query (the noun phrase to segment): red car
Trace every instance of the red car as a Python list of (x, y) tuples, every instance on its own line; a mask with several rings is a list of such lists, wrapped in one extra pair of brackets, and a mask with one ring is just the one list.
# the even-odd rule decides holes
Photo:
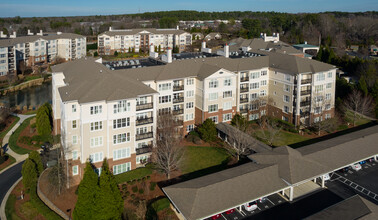
[(224, 213), (229, 214), (230, 214), (234, 212), (235, 210), (236, 209), (232, 209), (228, 210)]
[(221, 214), (217, 214), (213, 216), (210, 218), (213, 220), (215, 220), (221, 217)]

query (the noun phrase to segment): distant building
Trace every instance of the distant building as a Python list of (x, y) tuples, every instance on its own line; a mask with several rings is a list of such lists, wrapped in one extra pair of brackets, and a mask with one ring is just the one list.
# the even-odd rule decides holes
[(374, 55), (374, 56), (378, 55), (378, 47), (375, 45), (370, 45), (369, 47), (369, 51), (370, 55)]
[(204, 37), (205, 36), (201, 33), (192, 33), (192, 39), (195, 40), (202, 40)]
[(210, 40), (217, 40), (222, 38), (222, 35), (220, 33), (214, 32), (213, 33), (209, 33), (209, 34), (205, 36), (205, 40), (209, 41)]
[(319, 46), (318, 46), (307, 44), (306, 40), (304, 44), (297, 44), (292, 46), (297, 49), (303, 51), (301, 52), (306, 53), (307, 50), (316, 50), (318, 53), (319, 49)]

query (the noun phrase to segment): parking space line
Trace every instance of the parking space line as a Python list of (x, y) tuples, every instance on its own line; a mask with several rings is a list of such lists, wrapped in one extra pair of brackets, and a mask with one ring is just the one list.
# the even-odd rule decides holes
[(239, 211), (238, 208), (235, 208), (237, 212), (238, 212), (243, 216), (247, 215), (242, 211)]
[(227, 220), (227, 219), (222, 213), (221, 216), (226, 220)]
[[(335, 174), (339, 176), (340, 176), (339, 181), (353, 188), (361, 193), (366, 195), (367, 196), (371, 197), (375, 200), (378, 201), (378, 199), (376, 198), (378, 195), (376, 193), (372, 192), (361, 186), (356, 183), (353, 182), (343, 177), (342, 178), (339, 174)], [(351, 185), (356, 185), (356, 187), (355, 187)], [(351, 183), (348, 183), (349, 182)], [(362, 189), (359, 189), (360, 188)]]
[(275, 205), (268, 197), (267, 199), (271, 204), (272, 202), (273, 207)]
[(261, 211), (261, 208), (260, 210), (259, 206), (256, 207)]

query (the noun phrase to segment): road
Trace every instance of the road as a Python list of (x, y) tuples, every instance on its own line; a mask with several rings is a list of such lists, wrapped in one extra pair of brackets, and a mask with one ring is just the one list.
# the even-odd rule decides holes
[(0, 204), (1, 204), (7, 192), (16, 181), (21, 177), (21, 173), (22, 165), (24, 162), (21, 162), (16, 165), (8, 169), (4, 172), (0, 174)]

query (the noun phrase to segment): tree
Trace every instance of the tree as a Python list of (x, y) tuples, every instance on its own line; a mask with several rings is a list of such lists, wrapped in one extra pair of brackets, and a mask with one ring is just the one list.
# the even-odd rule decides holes
[(261, 130), (262, 131), (256, 134), (259, 138), (260, 138), (264, 140), (269, 146), (273, 146), (274, 144), (278, 139), (282, 128), (277, 121), (270, 118), (264, 115), (265, 116), (260, 116), (259, 120), (258, 118), (258, 123)]
[(136, 215), (138, 219), (143, 220), (144, 220), (146, 216), (147, 208), (146, 201), (144, 200), (140, 200), (135, 210), (135, 215)]
[(96, 218), (101, 219), (121, 219), (123, 211), (123, 200), (114, 177), (109, 168), (109, 166), (106, 158), (105, 158), (102, 165), (101, 174), (99, 180), (99, 187), (100, 189), (97, 202), (97, 214)]
[(114, 53), (114, 56), (118, 56), (118, 52), (116, 50)]
[(23, 179), (22, 179), (24, 187), (27, 189), (34, 190), (37, 185), (38, 175), (37, 169), (36, 168), (36, 164), (29, 158), (27, 158), (22, 166), (22, 175)]
[(94, 53), (94, 57), (97, 57), (98, 56), (98, 52), (96, 50)]
[(363, 96), (362, 92), (361, 92), (357, 90), (353, 90), (348, 96), (345, 102), (344, 103), (345, 110), (349, 110), (352, 112), (353, 116), (352, 120), (353, 122), (353, 126), (357, 125), (356, 124), (357, 115), (364, 116), (368, 116), (372, 114), (375, 106), (374, 105), (374, 101), (372, 97), (368, 95), (369, 96)]
[(240, 156), (241, 156), (249, 154), (251, 150), (251, 148), (256, 142), (252, 143), (250, 142), (251, 138), (248, 133), (250, 128), (248, 125), (248, 122), (244, 117), (237, 114), (238, 115), (235, 115), (231, 123), (233, 127), (228, 127), (229, 129), (227, 132), (228, 141), (230, 144), (229, 149), (230, 147), (230, 153), (232, 153), (239, 162)]
[(172, 171), (178, 170), (184, 153), (183, 148), (180, 144), (182, 137), (178, 128), (179, 124), (178, 122), (172, 114), (163, 114), (158, 116), (157, 129), (157, 135), (156, 146), (154, 149), (152, 157), (154, 162), (156, 163), (156, 167), (164, 173), (165, 173), (168, 179), (170, 179), (170, 175)]
[(43, 104), (37, 111), (36, 122), (37, 130), (38, 134), (43, 136), (50, 135), (51, 133), (51, 123), (50, 119), (51, 115), (51, 112), (47, 104)]
[(215, 124), (212, 120), (208, 118), (203, 123), (198, 129), (199, 135), (200, 133), (201, 139), (202, 139), (207, 142), (210, 142), (215, 140), (217, 136), (217, 133)]
[(312, 125), (316, 130), (319, 136), (320, 136), (320, 132), (328, 129), (334, 125), (333, 120), (329, 120), (331, 119), (327, 117), (328, 112), (327, 111), (331, 106), (331, 101), (330, 96), (328, 99), (326, 95), (325, 95), (321, 93), (316, 93), (312, 100), (312, 104), (314, 109), (314, 122)]
[(19, 65), (19, 69), (20, 69), (22, 75), (24, 75), (25, 72), (27, 68), (25, 61), (20, 61)]
[(367, 85), (365, 79), (365, 77), (363, 76), (361, 76), (358, 83), (358, 89), (362, 92), (364, 96), (367, 96), (368, 94), (368, 90)]
[(161, 53), (161, 45), (159, 43), (158, 48), (158, 52)]
[(98, 185), (98, 177), (93, 168), (91, 164), (88, 161), (84, 170), (84, 175), (82, 180), (78, 188), (78, 199), (75, 208), (73, 212), (73, 219), (82, 219), (87, 220), (96, 219), (96, 212), (97, 214), (96, 204), (98, 200), (98, 193), (100, 189)]
[(37, 151), (33, 151), (29, 153), (29, 158), (36, 166), (36, 168), (38, 176), (41, 175), (41, 174), (43, 171), (44, 170), (42, 162), (40, 155)]
[(244, 131), (242, 132), (246, 132), (246, 131), (248, 127), (248, 120), (246, 118), (239, 114), (238, 114), (234, 115), (234, 116), (231, 121), (231, 125), (232, 125), (239, 128), (239, 130)]

